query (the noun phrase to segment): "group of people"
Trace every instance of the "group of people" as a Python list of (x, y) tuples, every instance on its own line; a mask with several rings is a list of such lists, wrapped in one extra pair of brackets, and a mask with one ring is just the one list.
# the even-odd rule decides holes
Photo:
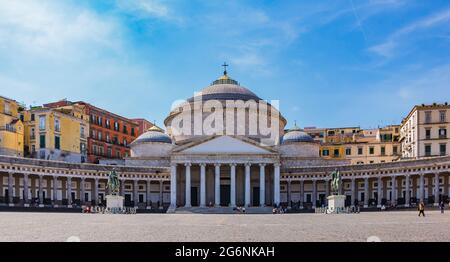
[[(425, 217), (425, 205), (423, 201), (421, 201), (418, 205), (418, 210), (419, 212), (418, 216), (420, 217), (421, 216)], [(444, 214), (445, 207), (445, 203), (446, 202), (442, 201), (439, 203), (439, 207), (442, 215), (443, 214)]]

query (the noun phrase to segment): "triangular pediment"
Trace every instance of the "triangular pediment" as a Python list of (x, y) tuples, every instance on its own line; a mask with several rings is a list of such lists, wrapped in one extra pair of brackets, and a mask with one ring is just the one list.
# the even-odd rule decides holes
[(180, 153), (199, 154), (271, 154), (275, 152), (269, 148), (265, 148), (259, 145), (255, 142), (245, 141), (241, 139), (235, 137), (227, 136), (218, 136), (188, 146), (177, 151)]

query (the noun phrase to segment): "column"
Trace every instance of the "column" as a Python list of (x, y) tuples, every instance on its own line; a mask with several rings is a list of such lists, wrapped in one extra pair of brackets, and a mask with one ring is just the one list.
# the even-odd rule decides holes
[(409, 207), (410, 205), (410, 176), (409, 174), (405, 176), (405, 207)]
[(53, 206), (55, 207), (59, 206), (57, 204), (58, 199), (57, 195), (58, 197), (58, 178), (55, 174), (55, 176), (53, 176)]
[(206, 179), (205, 175), (206, 171), (206, 164), (202, 163), (201, 165), (200, 163), (200, 207), (205, 207), (206, 205)]
[(424, 201), (424, 174), (420, 174), (419, 183), (419, 198), (421, 202)]
[(327, 179), (325, 181), (325, 200), (329, 195), (330, 197), (330, 181), (331, 180)]
[(159, 198), (159, 207), (162, 208), (163, 206), (163, 187), (164, 183), (163, 185), (163, 180), (160, 180)]
[(72, 177), (67, 177), (67, 193), (68, 207), (72, 207), (72, 193), (71, 195), (72, 189)]
[(24, 192), (23, 195), (24, 202), (24, 206), (28, 207), (29, 205), (29, 184), (29, 178), (28, 174), (24, 174), (23, 187)]
[(434, 206), (438, 206), (439, 204), (439, 173), (435, 173), (434, 182)]
[(260, 174), (259, 178), (260, 186), (260, 206), (263, 207), (265, 206), (265, 164), (263, 163), (259, 165), (260, 167)]
[(81, 192), (80, 195), (80, 201), (81, 205), (84, 205), (85, 203), (85, 179), (86, 178), (82, 177), (80, 183)]
[(392, 196), (391, 200), (391, 204), (396, 205), (397, 199), (397, 194), (396, 190), (397, 192), (396, 185), (396, 178), (397, 177), (393, 176), (391, 178), (392, 183), (391, 190), (391, 196)]
[(171, 164), (171, 179), (170, 183), (171, 193), (171, 202), (170, 207), (174, 209), (175, 207), (176, 209), (176, 192), (177, 174), (177, 169), (176, 171), (177, 165), (175, 164)]
[(369, 192), (369, 179), (370, 178), (366, 177), (364, 179), (364, 207), (367, 208), (369, 203), (369, 197), (370, 199)]
[(235, 193), (236, 187), (236, 164), (232, 163), (234, 164), (230, 164), (230, 206), (232, 207), (236, 207), (236, 191)]
[(381, 208), (382, 204), (381, 206), (383, 196), (382, 195), (382, 189), (381, 191), (382, 184), (382, 180), (381, 176), (379, 176), (377, 182), (377, 207)]
[(313, 183), (312, 186), (313, 191), (312, 192), (312, 207), (313, 209), (316, 208), (317, 196), (317, 182), (315, 178), (312, 182)]
[(43, 175), (39, 175), (39, 181), (38, 179), (39, 186), (38, 184), (39, 188), (39, 206), (42, 207), (44, 206), (43, 191)]
[(355, 178), (351, 178), (351, 199), (352, 201), (351, 206), (355, 206), (356, 200), (357, 200), (356, 191), (356, 183)]
[(151, 209), (151, 180), (147, 180), (146, 183), (146, 203), (147, 209)]
[(304, 180), (300, 180), (300, 199), (299, 197), (300, 203), (300, 209), (303, 209), (304, 197)]
[(9, 206), (14, 206), (13, 199), (13, 174), (14, 173), (10, 172), (8, 174), (8, 198)]
[(125, 194), (125, 179), (120, 179), (120, 193), (118, 193), (122, 196), (126, 195)]
[(96, 205), (97, 205), (101, 204), (99, 202), (99, 193), (98, 189), (99, 183), (99, 178), (95, 178), (94, 183), (94, 194), (93, 198), (95, 201)]
[(274, 204), (277, 206), (279, 206), (280, 202), (280, 165), (279, 163), (275, 163), (274, 166)]
[(220, 164), (216, 163), (215, 166), (215, 206), (218, 207), (220, 206)]
[(245, 206), (248, 207), (250, 206), (250, 171), (251, 165), (250, 163), (246, 163), (245, 166)]
[(191, 163), (185, 163), (185, 207), (191, 207)]
[(291, 198), (291, 180), (289, 177), (287, 185), (287, 199), (289, 207), (292, 207)]
[(139, 201), (138, 192), (138, 180), (133, 180), (133, 195), (134, 207), (137, 208), (138, 206)]

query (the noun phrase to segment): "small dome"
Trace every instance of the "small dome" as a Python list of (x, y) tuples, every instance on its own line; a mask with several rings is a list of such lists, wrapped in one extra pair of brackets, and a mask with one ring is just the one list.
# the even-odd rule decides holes
[(162, 143), (172, 143), (172, 142), (169, 136), (163, 132), (163, 130), (155, 126), (154, 126), (150, 128), (144, 133), (134, 140), (132, 144), (141, 143), (157, 142)]
[(282, 144), (293, 142), (314, 142), (313, 138), (308, 134), (296, 126), (294, 126), (294, 128), (289, 130), (282, 138)]

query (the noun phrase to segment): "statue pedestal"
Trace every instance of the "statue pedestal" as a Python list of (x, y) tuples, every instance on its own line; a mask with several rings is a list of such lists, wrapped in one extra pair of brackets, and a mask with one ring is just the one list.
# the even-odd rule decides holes
[(332, 195), (327, 197), (328, 203), (328, 208), (327, 213), (338, 213), (344, 211), (345, 207), (345, 203), (346, 197), (345, 195)]
[(124, 197), (115, 195), (107, 195), (106, 198), (106, 202), (107, 208), (110, 208), (123, 209), (124, 205)]

